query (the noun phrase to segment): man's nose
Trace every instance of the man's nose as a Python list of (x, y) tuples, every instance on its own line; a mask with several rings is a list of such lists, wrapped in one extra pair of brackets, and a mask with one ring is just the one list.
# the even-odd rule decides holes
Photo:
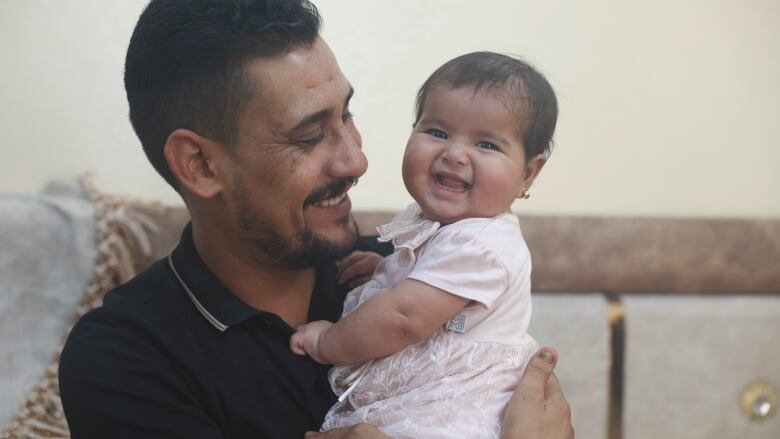
[(344, 128), (337, 145), (337, 155), (330, 161), (329, 174), (334, 177), (360, 177), (366, 172), (368, 164), (367, 159), (362, 150), (362, 140), (360, 134), (354, 129)]

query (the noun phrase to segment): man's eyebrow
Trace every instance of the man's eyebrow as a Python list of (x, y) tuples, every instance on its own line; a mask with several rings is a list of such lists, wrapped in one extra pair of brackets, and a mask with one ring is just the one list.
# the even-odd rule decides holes
[(323, 120), (329, 118), (332, 114), (332, 109), (325, 109), (307, 116), (304, 118), (290, 130), (292, 132), (297, 131), (307, 126), (317, 124)]
[[(301, 129), (309, 125), (317, 124), (323, 120), (331, 117), (332, 113), (332, 109), (326, 109), (319, 111), (305, 117), (289, 131), (296, 131)], [(350, 85), (347, 95), (345, 99), (344, 107), (347, 107), (354, 93), (354, 88)]]

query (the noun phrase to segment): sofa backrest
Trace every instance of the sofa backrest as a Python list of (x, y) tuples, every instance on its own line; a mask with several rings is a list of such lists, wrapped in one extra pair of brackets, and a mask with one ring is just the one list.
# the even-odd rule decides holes
[[(520, 216), (521, 226), (533, 258), (533, 291), (554, 292), (589, 291), (610, 292), (695, 293), (780, 293), (780, 219), (736, 219), (642, 218), (538, 216)], [(182, 229), (188, 220), (187, 210), (180, 207), (163, 207), (147, 212), (160, 228), (152, 237), (153, 248), (151, 256), (139, 256), (140, 269), (167, 254), (177, 243)], [(395, 212), (358, 212), (354, 214), (362, 233), (371, 235), (377, 226), (390, 221)]]

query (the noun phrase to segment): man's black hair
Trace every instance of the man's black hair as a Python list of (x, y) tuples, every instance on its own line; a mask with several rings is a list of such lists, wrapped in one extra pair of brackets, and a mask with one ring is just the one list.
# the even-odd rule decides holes
[(130, 120), (148, 158), (155, 168), (174, 189), (178, 186), (163, 156), (163, 148), (170, 133), (179, 128), (190, 129), (205, 137), (230, 145), (238, 141), (237, 119), (241, 111), (256, 93), (255, 82), (243, 69), (249, 59), (275, 56), (301, 46), (311, 46), (319, 35), (321, 19), (316, 7), (307, 0), (152, 0), (141, 15), (131, 38), (126, 57), (124, 81), (130, 109)]
[(552, 139), (558, 117), (558, 106), (556, 97), (552, 87), (544, 76), (527, 63), (506, 55), (485, 51), (471, 53), (454, 58), (437, 69), (420, 88), (417, 95), (415, 126), (421, 117), (427, 97), (431, 90), (442, 85), (452, 88), (473, 87), (475, 93), (483, 90), (492, 94), (507, 105), (519, 119), (518, 131), (521, 135), (525, 150), (525, 156), (529, 159), (540, 154), (550, 155), (552, 147)]

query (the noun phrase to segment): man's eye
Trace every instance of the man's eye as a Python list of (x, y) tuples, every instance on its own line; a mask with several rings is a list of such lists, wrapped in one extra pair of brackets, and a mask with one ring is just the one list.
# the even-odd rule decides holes
[(310, 138), (299, 140), (297, 143), (303, 146), (310, 147), (312, 147), (316, 145), (321, 142), (324, 138), (324, 133), (321, 133), (316, 136)]
[(500, 148), (495, 144), (490, 142), (482, 141), (477, 144), (477, 148), (492, 150), (500, 151)]
[(342, 114), (342, 121), (345, 122), (353, 118), (354, 114), (354, 113), (348, 110), (347, 110), (343, 113)]
[(424, 131), (428, 134), (434, 137), (442, 139), (447, 139), (448, 137), (446, 133), (441, 130), (433, 128), (431, 128)]

